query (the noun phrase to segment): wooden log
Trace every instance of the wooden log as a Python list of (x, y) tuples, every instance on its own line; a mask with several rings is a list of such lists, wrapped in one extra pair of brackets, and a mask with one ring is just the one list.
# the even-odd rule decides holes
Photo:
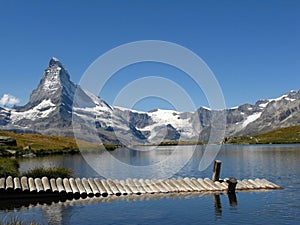
[(79, 198), (80, 196), (79, 190), (78, 189), (74, 178), (69, 178), (69, 183), (72, 190), (73, 196), (74, 194), (74, 198)]
[(214, 182), (208, 178), (205, 178), (204, 181), (205, 182), (209, 185), (210, 185), (211, 189), (212, 187), (214, 191), (220, 191), (221, 189), (217, 187), (219, 186), (216, 186)]
[(89, 197), (93, 197), (94, 195), (92, 190), (90, 186), (89, 185), (88, 180), (86, 178), (82, 178), (82, 183), (84, 187), (84, 189), (85, 189), (87, 194)]
[(155, 179), (151, 179), (151, 183), (154, 185), (156, 185), (160, 192), (163, 193), (167, 193), (170, 192), (166, 189), (165, 188), (161, 183), (160, 181), (159, 183), (159, 181)]
[[(236, 188), (234, 189), (239, 190), (243, 190), (243, 186), (240, 180), (237, 180)], [(225, 183), (227, 184), (227, 182), (222, 182)]]
[(13, 191), (13, 180), (12, 176), (8, 176), (6, 179), (6, 183), (5, 190), (8, 191)]
[(128, 195), (133, 194), (132, 190), (130, 188), (126, 183), (124, 180), (121, 180), (119, 181), (122, 186), (125, 190)]
[(185, 187), (185, 188), (188, 192), (192, 192), (193, 190), (193, 188), (188, 185), (183, 179), (184, 178), (178, 177), (177, 181), (183, 186)]
[(140, 195), (141, 194), (138, 190), (136, 186), (130, 178), (128, 178), (127, 180), (126, 178), (126, 183), (130, 188), (134, 194)]
[(124, 188), (120, 183), (118, 180), (113, 180), (113, 181), (122, 195), (127, 195), (128, 194)]
[(205, 183), (207, 182), (203, 182), (205, 181), (201, 178), (198, 178), (197, 180), (200, 184), (200, 185), (204, 187), (206, 191), (213, 191), (213, 188), (207, 184)]
[(94, 195), (94, 196), (99, 197), (100, 196), (100, 192), (97, 187), (97, 186), (92, 178), (88, 178), (88, 181), (89, 185), (91, 188)]
[(101, 195), (101, 196), (106, 197), (108, 196), (108, 194), (105, 188), (99, 179), (100, 178), (95, 178), (94, 181)]
[(86, 198), (87, 196), (86, 190), (85, 189), (82, 183), (80, 178), (76, 178), (75, 181), (76, 185), (80, 195), (82, 198)]
[(271, 182), (270, 182), (265, 179), (258, 179), (258, 178), (254, 180), (262, 186), (262, 188), (267, 189), (275, 189), (275, 186), (272, 185)]
[(43, 194), (44, 192), (44, 191), (41, 179), (39, 178), (35, 178), (34, 181), (36, 188), (38, 194)]
[(224, 187), (221, 182), (217, 181), (216, 181), (213, 183), (217, 186), (218, 190), (223, 191), (227, 190), (227, 186)]
[(158, 188), (154, 185), (153, 185), (149, 179), (147, 179), (143, 181), (148, 185), (148, 187), (155, 193), (159, 193), (160, 192)]
[(0, 192), (4, 192), (5, 190), (5, 178), (0, 178)]
[(111, 179), (107, 179), (106, 182), (109, 187), (113, 193), (113, 194), (117, 196), (121, 196), (121, 192), (119, 191), (117, 187)]
[(13, 179), (14, 187), (14, 191), (16, 192), (20, 192), (21, 191), (21, 187), (20, 180), (18, 177), (16, 177)]
[(175, 185), (180, 192), (187, 192), (188, 190), (184, 187), (186, 186), (183, 186), (180, 182), (179, 183), (177, 179), (173, 178), (171, 178), (170, 180), (171, 184), (172, 182), (174, 186)]
[(67, 193), (66, 192), (63, 185), (63, 181), (62, 178), (57, 178), (56, 180), (56, 184), (59, 194), (63, 195)]
[[(240, 183), (240, 184), (242, 188), (241, 190), (246, 190), (251, 189), (252, 186), (250, 186), (245, 182), (243, 181), (245, 180), (241, 180), (237, 182)], [(226, 182), (228, 182), (227, 180)]]
[(260, 187), (261, 186), (257, 184), (254, 180), (250, 179), (248, 179), (248, 182), (252, 185), (253, 185), (255, 189), (259, 189)]
[(29, 191), (28, 181), (27, 177), (23, 176), (22, 178), (21, 176), (21, 184), (22, 192), (24, 193), (28, 193)]
[(37, 191), (34, 181), (35, 180), (31, 177), (29, 177), (28, 180), (29, 189), (30, 193), (37, 193)]
[(171, 186), (172, 192), (179, 192), (179, 188), (177, 186), (176, 188), (176, 184), (175, 186), (173, 182), (172, 183), (170, 179), (166, 179), (164, 182), (168, 185), (169, 185), (170, 188)]
[(196, 178), (195, 179), (194, 177), (190, 179), (193, 184), (200, 190), (198, 191), (206, 191), (206, 189), (198, 182)]
[(104, 187), (106, 191), (109, 195), (113, 195), (114, 193), (111, 189), (106, 180), (105, 179), (101, 179), (101, 182)]
[(69, 180), (68, 178), (64, 178), (63, 181), (63, 185), (67, 195), (70, 196), (74, 195), (73, 194), (73, 192), (70, 185)]
[(52, 193), (57, 194), (59, 193), (58, 190), (56, 183), (56, 180), (53, 178), (51, 178), (50, 181), (50, 186)]
[(214, 161), (214, 165), (213, 172), (212, 181), (218, 181), (220, 180), (220, 176), (221, 164), (222, 162), (220, 160), (216, 160)]
[(280, 186), (273, 183), (265, 179), (262, 179), (264, 182), (272, 188), (275, 189), (282, 189), (282, 187), (280, 187)]
[(184, 182), (189, 185), (193, 190), (194, 191), (199, 191), (199, 188), (195, 185), (194, 184), (191, 180), (190, 178), (186, 177), (182, 180), (186, 181)]
[(46, 193), (51, 193), (51, 189), (49, 181), (47, 177), (42, 177), (41, 181), (42, 181), (43, 188)]
[(172, 186), (169, 185), (161, 179), (156, 180), (161, 184), (161, 185), (167, 192), (168, 193), (174, 192), (174, 188), (173, 190)]
[(153, 194), (154, 192), (145, 182), (143, 179), (140, 179), (139, 182), (142, 186), (143, 188), (146, 192), (146, 193)]
[(243, 179), (242, 181), (248, 188), (249, 189), (255, 189), (255, 186), (250, 182), (246, 179)]
[(137, 180), (136, 178), (132, 180), (135, 185), (140, 193), (143, 194), (147, 193), (146, 192), (142, 185), (141, 184), (138, 180), (138, 178)]

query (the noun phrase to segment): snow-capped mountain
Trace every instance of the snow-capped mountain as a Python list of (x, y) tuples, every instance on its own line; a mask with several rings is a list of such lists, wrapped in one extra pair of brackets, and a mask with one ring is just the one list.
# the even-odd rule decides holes
[(226, 135), (250, 135), (288, 126), (300, 125), (300, 91), (292, 91), (276, 99), (260, 100), (253, 105), (245, 104), (238, 107), (216, 111), (201, 106), (196, 112), (179, 112), (171, 110), (154, 110), (150, 112), (142, 112), (124, 108), (110, 106), (103, 100), (72, 82), (68, 72), (60, 61), (53, 57), (50, 61), (37, 88), (33, 91), (27, 104), (21, 107), (9, 108), (0, 108), (0, 129), (68, 136), (74, 136), (73, 129), (80, 132), (80, 138), (87, 140), (95, 134), (105, 143), (131, 144), (138, 143), (158, 143), (162, 141), (171, 140), (194, 141), (198, 140), (207, 141), (212, 127), (212, 118), (220, 113), (227, 118)]

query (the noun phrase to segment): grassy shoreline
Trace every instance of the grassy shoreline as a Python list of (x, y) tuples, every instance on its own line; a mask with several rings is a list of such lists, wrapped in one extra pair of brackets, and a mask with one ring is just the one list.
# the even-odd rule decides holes
[(59, 136), (50, 135), (34, 134), (29, 134), (17, 133), (6, 131), (0, 130), (0, 136), (6, 136), (14, 138), (17, 142), (17, 146), (0, 146), (0, 157), (13, 157), (32, 156), (44, 156), (51, 155), (76, 154), (80, 153), (77, 143), (81, 146), (80, 147), (85, 149), (88, 151), (93, 151), (99, 149), (104, 148), (108, 150), (114, 150), (119, 146), (113, 145), (104, 145), (96, 144), (78, 140), (71, 138)]
[[(17, 146), (0, 146), (0, 157), (25, 157), (38, 156), (38, 157), (50, 155), (66, 155), (79, 154), (80, 152), (75, 139), (65, 137), (48, 135), (34, 134), (23, 134), (0, 130), (0, 136), (8, 136), (16, 139), (17, 143)], [(235, 136), (225, 137), (223, 144), (300, 144), (300, 126), (294, 126), (292, 127), (281, 128), (273, 131), (251, 136)], [(79, 141), (80, 146), (88, 151), (96, 151), (100, 149), (105, 149), (111, 151), (119, 147), (115, 145), (102, 145), (81, 141)], [(170, 141), (166, 141), (159, 144), (159, 146), (194, 145), (203, 145), (208, 143), (185, 141), (186, 142)], [(150, 145), (142, 145), (146, 147)]]

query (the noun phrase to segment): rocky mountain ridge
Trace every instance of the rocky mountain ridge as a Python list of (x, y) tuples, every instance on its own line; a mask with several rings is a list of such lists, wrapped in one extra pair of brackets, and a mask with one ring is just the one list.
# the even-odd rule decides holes
[(68, 72), (60, 61), (53, 57), (50, 61), (37, 88), (32, 92), (29, 102), (24, 106), (12, 108), (0, 108), (0, 129), (24, 132), (32, 132), (65, 136), (73, 136), (78, 131), (82, 139), (88, 140), (91, 136), (99, 138), (105, 143), (125, 144), (126, 145), (139, 143), (156, 144), (162, 141), (170, 140), (175, 141), (208, 141), (210, 130), (215, 126), (212, 122), (212, 118), (217, 114), (223, 115), (226, 119), (226, 136), (239, 135), (251, 135), (283, 127), (300, 125), (300, 91), (291, 91), (276, 99), (259, 100), (254, 104), (245, 104), (234, 108), (221, 110), (212, 110), (201, 106), (196, 112), (179, 112), (172, 110), (162, 110), (158, 109), (150, 112), (141, 112), (124, 108), (111, 106), (103, 100), (72, 82)]

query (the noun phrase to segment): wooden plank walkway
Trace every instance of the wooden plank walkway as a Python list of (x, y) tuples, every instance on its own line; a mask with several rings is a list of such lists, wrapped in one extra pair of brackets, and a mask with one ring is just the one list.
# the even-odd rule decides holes
[[(228, 191), (228, 179), (214, 181), (208, 178), (180, 178), (172, 178), (164, 180), (148, 179), (135, 179), (117, 180), (93, 178), (65, 178), (49, 179), (46, 177), (41, 178), (21, 177), (22, 178), (8, 176), (7, 178), (0, 178), (0, 198), (17, 198), (57, 196), (65, 197), (69, 199), (74, 199), (90, 197), (132, 195), (171, 193), (198, 192), (223, 192)], [(272, 189), (282, 189), (281, 187), (265, 179), (260, 179), (251, 179), (237, 180), (236, 190), (241, 191), (246, 190), (250, 191)]]

